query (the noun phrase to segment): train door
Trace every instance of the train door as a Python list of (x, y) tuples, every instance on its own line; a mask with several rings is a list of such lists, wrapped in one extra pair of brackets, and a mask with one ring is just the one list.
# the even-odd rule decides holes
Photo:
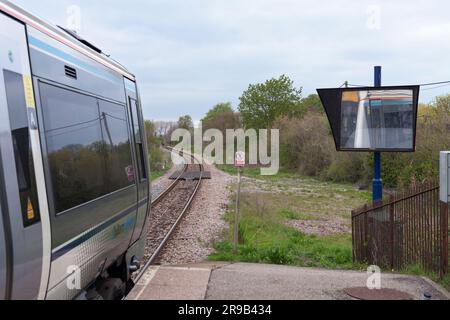
[(134, 146), (136, 163), (134, 174), (138, 189), (138, 206), (136, 224), (131, 243), (134, 243), (140, 237), (148, 211), (149, 195), (149, 178), (147, 154), (144, 125), (142, 117), (141, 109), (139, 104), (137, 92), (135, 84), (125, 79), (126, 83), (127, 93), (130, 117), (131, 117), (133, 142)]
[(31, 74), (26, 31), (25, 25), (2, 12), (0, 7), (0, 191), (2, 222), (0, 226), (0, 231), (5, 239), (4, 246), (0, 248), (0, 255), (4, 255), (0, 264), (0, 283), (5, 299), (28, 299), (45, 298), (49, 268), (50, 250), (50, 233), (40, 145), (35, 106), (35, 102)]

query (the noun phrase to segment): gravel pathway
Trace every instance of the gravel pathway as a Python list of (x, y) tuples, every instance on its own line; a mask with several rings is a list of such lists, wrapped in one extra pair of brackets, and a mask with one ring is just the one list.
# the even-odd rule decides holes
[(229, 201), (230, 192), (228, 185), (234, 180), (231, 176), (219, 170), (212, 166), (205, 165), (205, 171), (210, 171), (212, 176), (212, 180), (204, 180), (198, 193), (191, 207), (158, 258), (157, 263), (162, 264), (175, 264), (192, 263), (205, 261), (210, 254), (214, 252), (213, 243), (223, 235), (223, 230), (227, 228), (227, 224), (223, 217), (227, 210), (227, 205)]

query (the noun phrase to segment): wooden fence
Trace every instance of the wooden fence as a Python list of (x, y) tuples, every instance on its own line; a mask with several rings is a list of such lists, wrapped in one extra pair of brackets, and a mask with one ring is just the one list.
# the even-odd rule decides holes
[(416, 185), (403, 192), (398, 193), (382, 204), (366, 206), (352, 212), (353, 260), (359, 263), (366, 263), (393, 270), (401, 270), (409, 266), (417, 265), (427, 271), (438, 273), (441, 277), (448, 272), (449, 249), (448, 244), (449, 222), (448, 205), (439, 201), (439, 183), (425, 183)]

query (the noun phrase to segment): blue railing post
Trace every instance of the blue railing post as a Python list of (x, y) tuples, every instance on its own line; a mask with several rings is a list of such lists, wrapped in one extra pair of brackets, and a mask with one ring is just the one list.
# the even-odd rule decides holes
[[(381, 152), (374, 152), (374, 167), (373, 190), (373, 202), (376, 203), (382, 201), (383, 197), (383, 187), (381, 175)], [(381, 75), (382, 70), (381, 66), (376, 66), (374, 72), (374, 87), (380, 87), (382, 82)]]

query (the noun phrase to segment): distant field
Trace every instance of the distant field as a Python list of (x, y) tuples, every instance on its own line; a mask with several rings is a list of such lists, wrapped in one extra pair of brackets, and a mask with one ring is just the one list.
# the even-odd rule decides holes
[[(223, 241), (216, 244), (216, 252), (209, 259), (216, 260), (271, 263), (313, 267), (336, 268), (358, 268), (352, 264), (351, 229), (351, 210), (365, 203), (370, 200), (370, 193), (366, 191), (358, 191), (351, 185), (322, 182), (310, 178), (306, 178), (289, 172), (281, 172), (276, 176), (261, 177), (258, 169), (245, 169), (241, 197), (241, 222), (239, 226), (240, 239), (239, 252), (235, 257), (232, 253), (232, 232), (234, 221), (234, 195), (230, 202), (230, 212), (225, 216), (230, 225), (230, 229), (225, 236)], [(231, 174), (235, 174), (237, 169), (227, 166), (218, 167)]]

